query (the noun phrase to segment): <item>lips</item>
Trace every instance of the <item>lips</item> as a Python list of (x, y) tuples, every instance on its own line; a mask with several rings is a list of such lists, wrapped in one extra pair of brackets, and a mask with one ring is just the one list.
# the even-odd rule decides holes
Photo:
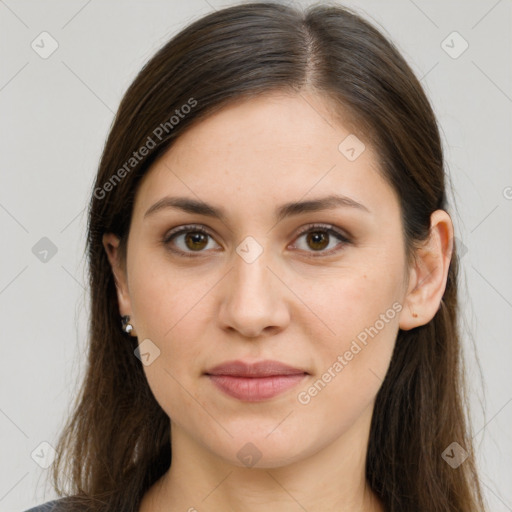
[(246, 363), (242, 361), (232, 361), (218, 365), (205, 372), (212, 383), (220, 390), (231, 397), (248, 402), (255, 402), (270, 399), (292, 388), (302, 381), (309, 374), (302, 369), (296, 368), (277, 361), (268, 360), (255, 363)]
[(239, 360), (223, 363), (212, 368), (205, 373), (208, 375), (221, 375), (243, 377), (254, 377), (252, 378), (289, 375), (299, 375), (308, 373), (305, 370), (293, 367), (277, 361), (267, 360), (254, 363), (248, 363)]

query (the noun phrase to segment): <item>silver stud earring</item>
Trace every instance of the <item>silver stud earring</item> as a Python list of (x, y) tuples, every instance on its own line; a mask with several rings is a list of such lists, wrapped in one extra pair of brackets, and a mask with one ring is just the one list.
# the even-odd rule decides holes
[(124, 316), (122, 316), (121, 322), (123, 331), (129, 334), (133, 331), (133, 325), (129, 323), (130, 319), (130, 316), (126, 315)]

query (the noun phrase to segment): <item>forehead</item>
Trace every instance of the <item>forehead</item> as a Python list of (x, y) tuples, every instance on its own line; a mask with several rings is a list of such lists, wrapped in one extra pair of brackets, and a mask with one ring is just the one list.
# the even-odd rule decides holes
[(217, 199), (218, 205), (225, 202), (242, 203), (248, 206), (262, 206), (337, 192), (361, 202), (383, 203), (396, 200), (393, 191), (381, 174), (378, 160), (364, 133), (355, 133), (350, 123), (345, 124), (333, 115), (332, 105), (321, 97), (303, 93), (297, 94), (274, 93), (234, 103), (198, 122), (177, 139), (172, 147), (154, 164), (142, 181), (136, 199), (136, 209), (146, 209), (165, 194), (182, 195), (203, 199)]

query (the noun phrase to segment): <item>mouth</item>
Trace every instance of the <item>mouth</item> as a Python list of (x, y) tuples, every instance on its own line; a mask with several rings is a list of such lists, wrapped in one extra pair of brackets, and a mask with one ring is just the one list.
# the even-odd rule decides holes
[(302, 369), (293, 367), (278, 361), (271, 361), (268, 360), (254, 363), (248, 363), (241, 361), (232, 361), (218, 365), (204, 373), (216, 387), (227, 395), (243, 401), (254, 402), (270, 399), (298, 385), (309, 373)]
[(246, 362), (239, 360), (222, 363), (204, 372), (208, 375), (221, 375), (237, 377), (252, 377), (259, 378), (277, 376), (284, 376), (304, 374), (308, 373), (306, 370), (288, 365), (279, 361), (271, 360), (266, 360), (253, 363)]

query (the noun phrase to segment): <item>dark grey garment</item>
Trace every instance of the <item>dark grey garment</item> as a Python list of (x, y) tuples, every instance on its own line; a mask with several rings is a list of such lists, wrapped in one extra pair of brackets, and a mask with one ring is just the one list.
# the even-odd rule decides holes
[(24, 512), (57, 512), (65, 510), (62, 505), (64, 504), (64, 499), (57, 499), (45, 503), (30, 509)]

